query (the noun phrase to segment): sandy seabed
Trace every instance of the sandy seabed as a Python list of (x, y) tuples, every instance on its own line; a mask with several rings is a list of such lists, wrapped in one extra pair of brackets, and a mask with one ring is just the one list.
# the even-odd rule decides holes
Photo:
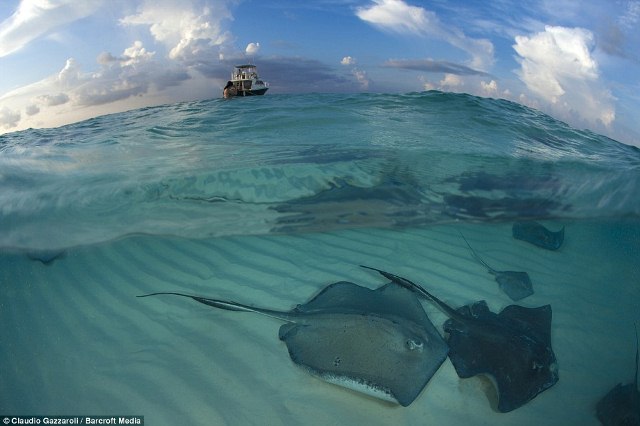
[[(596, 425), (595, 403), (616, 384), (633, 380), (635, 348), (634, 322), (640, 322), (640, 222), (577, 222), (566, 223), (565, 245), (554, 253), (511, 238), (511, 224), (465, 224), (406, 229), (359, 229), (324, 233), (234, 237), (203, 240), (134, 236), (103, 244), (69, 249), (65, 256), (47, 265), (16, 253), (0, 255), (0, 414), (144, 415), (147, 425), (237, 425), (241, 424), (370, 425)], [(481, 257), (495, 269), (528, 271), (536, 293), (518, 304), (530, 307), (551, 304), (553, 310), (552, 343), (558, 361), (560, 382), (511, 414), (496, 413), (490, 406), (491, 384), (482, 378), (459, 379), (448, 358), (410, 407), (400, 407), (321, 381), (296, 366), (289, 358), (285, 344), (278, 339), (279, 321), (259, 315), (216, 310), (187, 299), (166, 297), (139, 299), (135, 295), (159, 291), (180, 291), (286, 311), (310, 299), (329, 283), (346, 280), (375, 289), (386, 280), (357, 266), (362, 263), (400, 274), (418, 282), (453, 307), (484, 299), (495, 313), (512, 303), (482, 266), (473, 259), (457, 231), (461, 230)], [(439, 331), (446, 317), (427, 301), (422, 304)], [(548, 228), (557, 229), (563, 224), (548, 222)]]

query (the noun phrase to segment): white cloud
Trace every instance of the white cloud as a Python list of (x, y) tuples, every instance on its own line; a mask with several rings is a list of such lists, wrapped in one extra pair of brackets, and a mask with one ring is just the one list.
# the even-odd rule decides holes
[(366, 71), (355, 68), (351, 70), (351, 72), (361, 86), (361, 89), (366, 90), (368, 90), (370, 84), (370, 80), (367, 75)]
[[(64, 68), (58, 75), (58, 79), (68, 90), (69, 96), (75, 105), (88, 106), (106, 104), (138, 95), (147, 93), (160, 77), (166, 78), (167, 69), (153, 61), (154, 52), (148, 52), (140, 41), (135, 41), (132, 45), (124, 50), (122, 56), (115, 57), (109, 53), (101, 53), (96, 60), (103, 65), (99, 71), (92, 73), (83, 73), (73, 59), (68, 60)], [(186, 79), (183, 75), (178, 81)]]
[(131, 65), (139, 63), (148, 61), (154, 56), (155, 52), (148, 52), (143, 46), (142, 41), (135, 41), (133, 45), (125, 49), (123, 53), (123, 57), (124, 59), (122, 63), (123, 66)]
[(12, 110), (7, 107), (0, 108), (0, 126), (6, 129), (9, 129), (17, 126), (17, 125), (20, 120), (20, 112)]
[(97, 59), (97, 63), (101, 65), (106, 65), (113, 62), (117, 62), (121, 60), (121, 58), (116, 57), (111, 54), (111, 53), (107, 52), (103, 52), (98, 55)]
[(527, 36), (517, 36), (513, 47), (519, 56), (521, 67), (518, 74), (529, 90), (550, 104), (554, 113), (566, 120), (577, 117), (592, 124), (600, 122), (606, 126), (610, 125), (616, 117), (612, 97), (599, 80), (598, 64), (591, 54), (594, 43), (593, 33), (585, 29), (547, 26), (544, 31)]
[(464, 85), (464, 81), (459, 75), (451, 74), (445, 74), (444, 78), (439, 82), (441, 88), (448, 90), (458, 90)]
[(350, 56), (344, 56), (340, 62), (344, 66), (351, 66), (351, 74), (356, 80), (359, 83), (362, 90), (368, 90), (371, 82), (366, 71), (356, 67), (356, 59)]
[(494, 98), (498, 98), (515, 100), (510, 90), (506, 89), (502, 90), (499, 85), (494, 79), (489, 82), (481, 81), (479, 83), (478, 89), (472, 89), (471, 91), (476, 94), (480, 96)]
[(79, 66), (74, 58), (69, 58), (66, 62), (64, 68), (58, 73), (57, 78), (58, 82), (61, 84), (62, 88), (70, 88), (74, 87), (77, 83), (79, 79), (80, 75), (80, 70)]
[(447, 72), (442, 79), (436, 83), (430, 81), (423, 75), (418, 77), (422, 87), (425, 90), (438, 90), (447, 92), (466, 93), (484, 97), (512, 99), (510, 90), (501, 90), (497, 81), (492, 79), (489, 82), (482, 80), (480, 76), (452, 74)]
[(119, 21), (123, 25), (142, 25), (149, 26), (149, 30), (155, 40), (166, 45), (169, 50), (169, 57), (176, 60), (191, 61), (201, 58), (208, 58), (220, 56), (220, 46), (229, 40), (230, 35), (223, 30), (223, 21), (233, 19), (225, 2), (217, 2), (207, 6), (197, 6), (190, 2), (179, 2), (147, 0), (137, 14), (124, 17)]
[(258, 43), (253, 43), (253, 42), (248, 44), (245, 50), (245, 53), (248, 55), (253, 55), (257, 54), (260, 49), (260, 44)]
[(135, 56), (136, 60), (125, 54), (122, 58), (112, 61), (104, 62), (104, 54), (100, 55), (103, 61), (102, 67), (99, 71), (92, 73), (83, 72), (80, 66), (74, 58), (69, 58), (60, 72), (56, 75), (41, 81), (37, 88), (41, 93), (34, 98), (43, 107), (54, 107), (69, 103), (74, 107), (82, 107), (105, 104), (130, 97), (147, 91), (152, 81), (149, 67), (140, 67), (141, 61), (149, 60), (149, 56), (142, 53), (144, 50), (141, 45), (137, 43), (124, 51)]
[(359, 18), (382, 28), (391, 30), (400, 33), (412, 33), (420, 35), (428, 31), (430, 27), (439, 26), (439, 23), (435, 13), (427, 11), (420, 7), (410, 6), (401, 0), (374, 0), (374, 5), (367, 7), (360, 7), (356, 9), (356, 14)]
[(471, 57), (470, 66), (476, 69), (484, 71), (490, 68), (494, 61), (494, 46), (488, 39), (475, 39), (467, 37), (461, 29), (442, 24), (435, 13), (420, 7), (409, 5), (402, 0), (373, 0), (373, 4), (367, 7), (360, 7), (356, 9), (356, 15), (361, 19), (383, 29), (403, 34), (419, 35), (425, 37), (432, 37), (443, 40), (451, 45), (468, 53)]
[(428, 80), (426, 76), (422, 75), (421, 75), (417, 77), (419, 78), (418, 79), (422, 85), (423, 89), (427, 91), (432, 90), (436, 90), (437, 86), (433, 83)]
[[(119, 21), (120, 25), (147, 27), (158, 48), (151, 52), (139, 41), (135, 41), (118, 56), (104, 51), (97, 56), (98, 70), (85, 72), (73, 57), (69, 58), (59, 72), (36, 82), (0, 95), (0, 104), (12, 108), (3, 110), (1, 126), (39, 126), (68, 116), (67, 122), (83, 117), (141, 106), (212, 95), (216, 92), (202, 88), (211, 86), (224, 66), (219, 61), (226, 49), (236, 56), (240, 55), (231, 44), (231, 36), (224, 28), (224, 24), (233, 18), (228, 8), (236, 0), (186, 0), (179, 2), (172, 0), (139, 0), (137, 10)], [(54, 37), (57, 31), (72, 22), (97, 11), (103, 5), (113, 3), (102, 0), (22, 0), (13, 16), (0, 24), (0, 56), (16, 51), (40, 36)], [(155, 50), (162, 50), (166, 52), (158, 60)], [(22, 119), (17, 111), (24, 111)]]
[(91, 14), (97, 10), (102, 4), (104, 0), (22, 0), (14, 13), (0, 24), (0, 57), (6, 56), (23, 48), (31, 42), (68, 24)]
[(354, 65), (356, 64), (356, 59), (350, 56), (346, 56), (344, 57), (343, 57), (340, 63), (345, 66)]
[[(99, 70), (94, 72), (84, 72), (74, 58), (69, 58), (59, 72), (37, 82), (5, 94), (0, 97), (0, 104), (11, 105), (13, 109), (4, 108), (0, 114), (0, 127), (9, 128), (18, 126), (22, 128), (35, 125), (52, 125), (106, 113), (157, 103), (164, 103), (169, 100), (162, 97), (161, 92), (166, 89), (183, 83), (192, 78), (187, 72), (170, 64), (161, 64), (154, 60), (154, 52), (148, 52), (140, 41), (136, 41), (118, 57), (106, 52), (99, 55), (97, 61), (101, 66)], [(15, 109), (24, 110), (27, 116), (21, 117)], [(144, 100), (137, 95), (146, 95), (148, 99)]]
[(40, 112), (40, 108), (36, 105), (34, 104), (30, 104), (32, 105), (28, 105), (25, 109), (25, 113), (29, 116), (32, 116), (37, 114)]
[(543, 65), (547, 68), (553, 69), (556, 75), (571, 75), (581, 78), (595, 79), (598, 75), (597, 63), (591, 56), (590, 52), (594, 42), (593, 34), (587, 29), (546, 26), (544, 31), (528, 37), (524, 36), (515, 37), (516, 44), (514, 48), (519, 55), (532, 64)]
[(155, 54), (155, 52), (148, 52), (143, 46), (142, 41), (135, 41), (133, 45), (123, 51), (123, 56), (117, 57), (108, 52), (103, 52), (98, 55), (97, 62), (102, 65), (106, 65), (114, 63), (117, 63), (122, 66), (132, 65), (150, 60)]
[(481, 92), (483, 96), (492, 97), (497, 97), (498, 93), (498, 86), (496, 81), (492, 80), (488, 83), (487, 84), (484, 80), (480, 82)]
[[(55, 106), (64, 104), (69, 101), (69, 96), (64, 93), (60, 93), (52, 95), (47, 94), (38, 96), (37, 99), (46, 106)], [(28, 115), (33, 115), (32, 113)]]

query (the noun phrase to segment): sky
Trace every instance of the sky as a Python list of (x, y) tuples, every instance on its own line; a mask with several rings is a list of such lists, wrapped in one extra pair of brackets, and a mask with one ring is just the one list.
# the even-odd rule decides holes
[(573, 126), (603, 134), (627, 144), (640, 145), (640, 0), (483, 0), (479, 1), (417, 0), (1, 0), (0, 5), (0, 134), (30, 128), (55, 127), (97, 116), (152, 105), (219, 97), (234, 65), (248, 62), (257, 64), (261, 78), (270, 84), (270, 93), (354, 92), (393, 93), (438, 90), (511, 100), (540, 110)]

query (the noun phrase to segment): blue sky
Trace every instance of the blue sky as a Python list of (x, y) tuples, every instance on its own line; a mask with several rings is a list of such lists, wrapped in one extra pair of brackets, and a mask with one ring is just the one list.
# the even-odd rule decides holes
[(318, 92), (406, 92), (433, 89), (508, 99), (539, 109), (578, 128), (586, 128), (640, 147), (640, 0), (419, 1), (415, 0), (260, 0), (3, 0), (0, 4), (0, 133), (35, 127), (53, 127), (107, 113), (178, 101), (219, 97), (234, 63), (256, 62), (263, 79), (270, 83), (270, 94)]

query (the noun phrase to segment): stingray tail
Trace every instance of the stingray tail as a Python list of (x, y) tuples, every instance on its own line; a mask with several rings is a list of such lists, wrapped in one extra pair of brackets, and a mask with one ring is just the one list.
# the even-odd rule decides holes
[(361, 267), (375, 271), (379, 273), (386, 278), (397, 284), (417, 293), (433, 302), (447, 315), (452, 318), (460, 319), (462, 316), (448, 305), (436, 297), (431, 294), (421, 286), (407, 279), (385, 271), (375, 268), (363, 265), (360, 265)]
[(473, 258), (481, 264), (487, 268), (490, 273), (495, 275), (496, 271), (487, 264), (476, 252), (471, 246), (467, 240), (464, 236), (461, 231), (457, 230), (462, 238), (465, 242), (468, 247)]
[(190, 295), (176, 292), (157, 292), (148, 294), (135, 296), (139, 298), (160, 295), (172, 295), (190, 298), (200, 303), (217, 308), (231, 311), (256, 313), (283, 320), (288, 321), (292, 321), (291, 315), (285, 312), (253, 307), (235, 302)]
[(636, 368), (634, 380), (636, 390), (639, 390), (638, 385), (638, 367), (639, 359), (638, 336), (637, 323), (634, 323), (636, 339), (636, 356), (635, 358)]

